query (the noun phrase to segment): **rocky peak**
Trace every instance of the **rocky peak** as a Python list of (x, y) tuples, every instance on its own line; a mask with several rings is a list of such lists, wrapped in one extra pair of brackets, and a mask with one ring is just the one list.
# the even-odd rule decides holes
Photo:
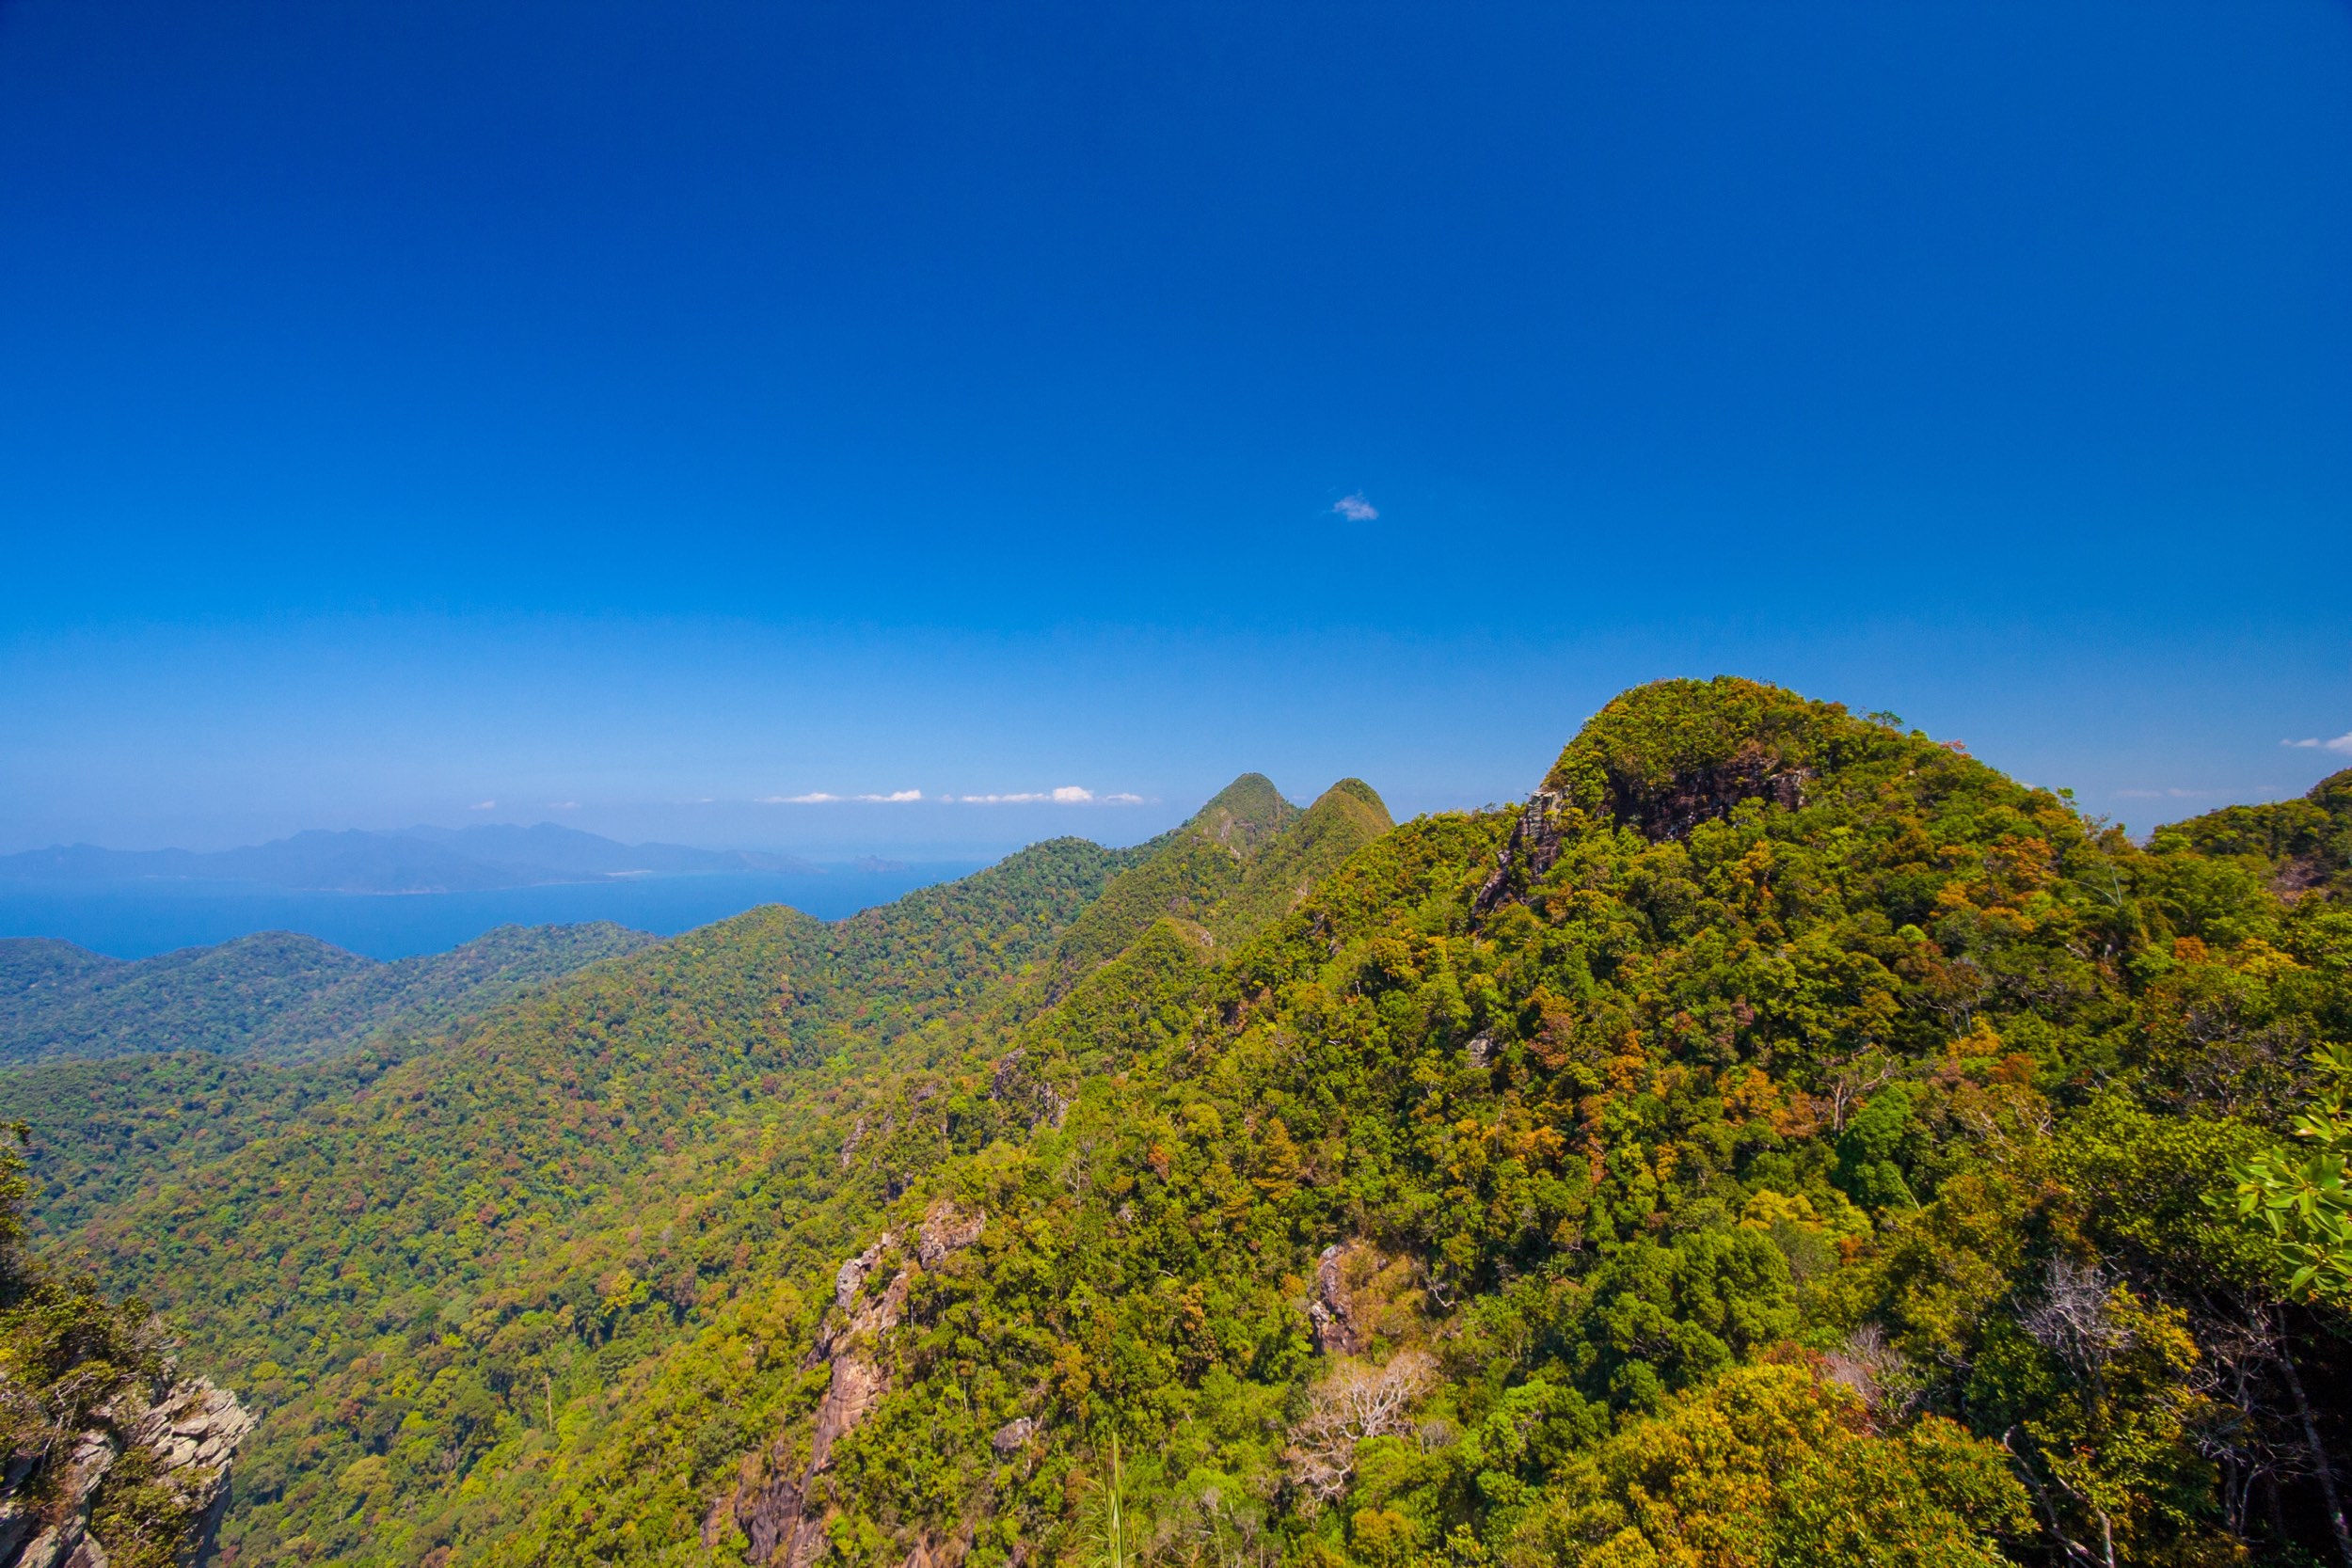
[(1853, 718), (1839, 705), (1811, 702), (1781, 688), (1721, 675), (1710, 680), (1669, 680), (1635, 689), (1617, 697), (1586, 723), (1544, 781), (1542, 792), (1598, 821), (1632, 827), (1655, 842), (1683, 837), (1699, 823), (1727, 815), (1743, 800), (1761, 799), (1789, 808), (1802, 803), (1805, 782), (1846, 753), (1882, 738), (1875, 727)]

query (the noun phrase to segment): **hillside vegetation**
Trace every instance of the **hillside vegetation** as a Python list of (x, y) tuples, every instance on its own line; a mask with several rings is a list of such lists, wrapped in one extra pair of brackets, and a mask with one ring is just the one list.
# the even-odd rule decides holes
[(380, 962), (292, 932), (267, 932), (136, 960), (116, 960), (53, 939), (0, 939), (0, 1067), (57, 1058), (195, 1050), (277, 1063), (324, 1059), (372, 1038), (424, 1036), (525, 990), (599, 959), (638, 950), (659, 939), (606, 922), (568, 926), (500, 927), (445, 953)]
[(1033, 1562), (1406, 1568), (1662, 1563), (2352, 1563), (2342, 1511), (2351, 1381), (2341, 1180), (2352, 1036), (2352, 911), (2342, 902), (2344, 775), (2301, 802), (2214, 815), (2138, 844), (1920, 734), (1747, 681), (1643, 687), (1597, 714), (1522, 807), (1391, 824), (1371, 790), (1343, 783), (1303, 811), (1247, 776), (1178, 832), (1124, 853), (1064, 840), (834, 927), (765, 910), (554, 983), (229, 1154), (95, 1212), (72, 1239), (116, 1288), (148, 1292), (190, 1348), (263, 1411), (221, 1539), (238, 1561), (1009, 1568)]
[(280, 1068), (199, 1051), (49, 1061), (0, 1072), (0, 1123), (22, 1122), (33, 1130), (27, 1155), (35, 1193), (27, 1224), (32, 1234), (44, 1240), (71, 1232), (107, 1209), (225, 1157), (256, 1139), (284, 1129), (312, 1106), (346, 1099), (426, 1043), (420, 1037), (400, 1036), (318, 1062)]
[(101, 1211), (285, 1127), (310, 1106), (346, 1098), (464, 1019), (603, 958), (644, 949), (658, 939), (606, 923), (567, 927), (498, 928), (448, 953), (379, 963), (309, 938), (276, 932), (125, 963), (56, 941), (0, 940), (0, 1060), (23, 1064), (0, 1069), (0, 1124), (21, 1121), (37, 1130), (28, 1153), (36, 1196), (27, 1224), (37, 1237), (70, 1231)]

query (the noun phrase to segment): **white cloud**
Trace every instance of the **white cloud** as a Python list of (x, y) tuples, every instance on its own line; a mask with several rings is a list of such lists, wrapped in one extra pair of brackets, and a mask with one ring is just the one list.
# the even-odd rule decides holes
[(1091, 791), (1080, 786), (1057, 786), (1050, 791), (1032, 791), (993, 794), (973, 794), (954, 798), (964, 803), (994, 804), (1029, 803), (1082, 804), (1094, 802), (1096, 798)]
[(485, 811), (495, 809), (497, 802), (493, 800), (485, 800), (467, 808), (472, 811)]
[(1047, 790), (959, 795), (944, 790), (928, 797), (921, 790), (910, 789), (885, 793), (864, 793), (847, 796), (822, 791), (756, 798), (756, 804), (821, 804), (850, 801), (867, 803), (910, 803), (930, 799), (938, 801), (980, 804), (1146, 804), (1145, 798), (1125, 791), (1099, 797), (1084, 786), (1065, 785)]
[(1365, 522), (1377, 519), (1380, 515), (1360, 491), (1347, 496), (1333, 504), (1330, 510), (1349, 521)]
[(579, 802), (572, 800), (548, 802), (548, 809), (562, 810), (579, 810)]
[(865, 793), (850, 796), (822, 791), (815, 791), (787, 796), (780, 795), (758, 798), (755, 803), (772, 804), (823, 804), (849, 801), (882, 803), (900, 803), (921, 800), (924, 797), (920, 791), (911, 789), (886, 793)]
[(2281, 741), (2281, 745), (2289, 748), (2324, 750), (2344, 754), (2352, 754), (2352, 732), (2331, 738), (2320, 738), (2286, 739)]

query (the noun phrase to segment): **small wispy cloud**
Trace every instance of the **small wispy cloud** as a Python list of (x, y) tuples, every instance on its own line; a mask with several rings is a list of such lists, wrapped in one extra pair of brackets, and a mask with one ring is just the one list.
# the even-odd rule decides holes
[(791, 795), (778, 795), (757, 798), (755, 803), (769, 804), (825, 804), (850, 801), (874, 803), (903, 803), (920, 800), (924, 798), (920, 790), (909, 789), (885, 793), (874, 792), (845, 795), (823, 791), (814, 791)]
[(2218, 796), (2226, 792), (2214, 789), (2192, 789), (2178, 787), (2159, 788), (2122, 788), (2112, 792), (2115, 797), (2128, 799), (2154, 799), (2201, 800)]
[(1342, 498), (1329, 510), (1349, 521), (1365, 522), (1377, 519), (1380, 515), (1360, 491)]
[(950, 791), (942, 791), (928, 797), (918, 789), (845, 795), (823, 791), (755, 798), (755, 804), (908, 803), (932, 800), (936, 801), (978, 804), (1056, 804), (1064, 805), (1106, 804), (1128, 805), (1148, 803), (1145, 798), (1126, 791), (1099, 796), (1085, 786), (1066, 785), (1044, 790), (958, 795)]
[(1033, 791), (994, 794), (969, 794), (955, 798), (963, 803), (993, 804), (1030, 803), (1081, 804), (1094, 802), (1096, 798), (1091, 791), (1083, 786), (1058, 786), (1049, 791)]
[(485, 811), (495, 809), (497, 802), (493, 800), (485, 800), (470, 806), (467, 809), (473, 811)]
[(2352, 732), (2331, 738), (2321, 738), (2283, 739), (2280, 744), (2287, 748), (2323, 750), (2343, 754), (2352, 754)]
[(548, 802), (548, 809), (562, 810), (579, 810), (579, 802), (572, 800)]

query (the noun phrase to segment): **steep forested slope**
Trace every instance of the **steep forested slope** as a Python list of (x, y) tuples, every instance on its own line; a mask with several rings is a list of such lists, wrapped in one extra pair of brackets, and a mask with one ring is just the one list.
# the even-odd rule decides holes
[(635, 951), (658, 939), (602, 921), (576, 926), (500, 927), (448, 952), (382, 963), (294, 933), (268, 932), (133, 961), (113, 960), (51, 939), (0, 939), (0, 1066), (48, 1059), (199, 1050), (280, 1063), (325, 1058), (375, 1037), (419, 1037), (535, 985), (599, 959)]
[[(1194, 899), (1155, 863), (1214, 840), (1239, 889), (1264, 845), (1284, 843), (1287, 873), (1312, 880), (1387, 825), (1375, 797), (1359, 786), (1302, 815), (1279, 798), (1229, 799), (1168, 840), (1122, 853), (1068, 840), (1038, 847), (984, 874), (829, 927), (781, 910), (757, 911), (556, 986), (392, 1070), (355, 1101), (314, 1107), (298, 1123), (84, 1229), (81, 1239), (119, 1284), (150, 1288), (203, 1356), (229, 1369), (268, 1411), (224, 1531), (227, 1545), (249, 1557), (347, 1555), (410, 1560), (444, 1544), (493, 1537), (539, 1493), (552, 1422), (569, 1434), (597, 1429), (616, 1399), (721, 1316), (776, 1307), (775, 1282), (822, 1267), (923, 1169), (964, 1147), (986, 1089), (942, 1068), (979, 1060), (1057, 1006), (1073, 919), (1109, 888), (1131, 927), (1188, 933), (1183, 962), (1205, 973), (1189, 944), (1217, 902)], [(717, 1464), (756, 1434), (757, 1406), (732, 1407), (704, 1442)], [(762, 1398), (775, 1398), (798, 1374), (771, 1367)]]
[(1268, 932), (1212, 967), (1171, 922), (1152, 925), (997, 1059), (978, 1097), (902, 1101), (936, 1151), (864, 1232), (727, 1305), (693, 1341), (548, 1443), (548, 1476), (485, 1553), (496, 1560), (946, 1561), (1691, 1562), (2296, 1561), (2335, 1550), (2321, 1465), (2344, 1445), (2342, 1307), (2288, 1290), (2276, 1250), (2228, 1206), (2232, 1165), (2280, 1141), (2287, 1113), (2313, 1089), (2306, 1054), (2352, 1025), (2344, 914), (2187, 848), (2150, 854), (1950, 749), (1764, 688), (1729, 681), (1645, 689), (1598, 715), (1524, 810), (1415, 821), (1365, 849)]
[(2327, 1120), (2321, 1048), (2352, 1037), (2352, 916), (2296, 865), (2329, 841), (2175, 832), (2142, 848), (1947, 746), (1760, 685), (1722, 679), (1642, 688), (1594, 718), (1523, 808), (1389, 824), (1369, 790), (1343, 784), (1303, 813), (1247, 778), (1182, 832), (1128, 855), (1049, 845), (972, 882), (836, 927), (750, 915), (568, 983), (83, 1234), (122, 1285), (146, 1284), (269, 1411), (227, 1539), (243, 1560), (928, 1565), (1062, 1560), (1406, 1568), (1565, 1563), (2352, 1562), (2328, 1506), (2346, 1436), (2345, 1301), (2232, 1201), (2239, 1172), (2285, 1159), (2294, 1117)]

